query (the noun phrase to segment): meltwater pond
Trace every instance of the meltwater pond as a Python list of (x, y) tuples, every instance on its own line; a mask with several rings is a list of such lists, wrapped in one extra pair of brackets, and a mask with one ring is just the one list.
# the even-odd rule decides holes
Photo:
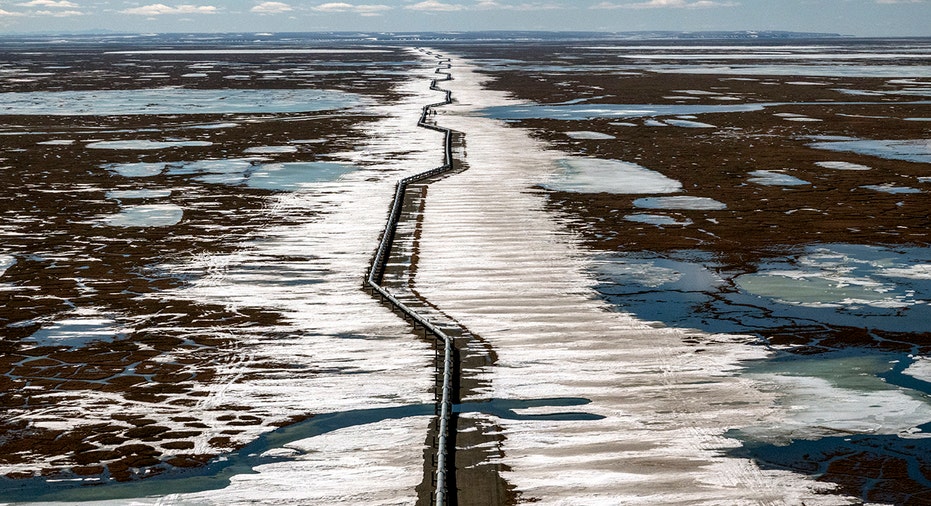
[(894, 248), (843, 244), (827, 244), (808, 247), (787, 255), (776, 254), (770, 259), (762, 261), (750, 272), (741, 272), (722, 265), (709, 252), (679, 251), (663, 256), (647, 252), (612, 255), (597, 265), (598, 291), (621, 309), (647, 320), (662, 322), (670, 326), (702, 329), (709, 332), (766, 334), (770, 331), (803, 327), (853, 327), (900, 333), (924, 333), (931, 318), (931, 249), (910, 247)]
[(15, 92), (0, 93), (0, 113), (16, 115), (101, 115), (210, 114), (243, 113), (283, 113), (306, 112), (340, 109), (362, 104), (364, 99), (360, 95), (334, 90), (294, 89), (277, 90), (273, 89), (225, 89), (203, 90), (172, 88), (155, 88), (157, 89), (119, 90)]

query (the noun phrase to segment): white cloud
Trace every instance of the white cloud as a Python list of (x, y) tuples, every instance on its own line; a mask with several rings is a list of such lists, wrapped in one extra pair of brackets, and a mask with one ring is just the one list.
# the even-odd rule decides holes
[(618, 4), (605, 1), (590, 8), (595, 9), (641, 9), (664, 8), (674, 8), (695, 9), (721, 7), (730, 7), (740, 5), (738, 2), (728, 1), (704, 0), (691, 1), (683, 0), (648, 0), (647, 2)]
[(500, 10), (523, 11), (531, 11), (550, 10), (563, 9), (563, 6), (551, 3), (540, 3), (536, 2), (516, 4), (517, 5), (503, 4), (494, 0), (481, 0), (472, 7), (474, 10)]
[(407, 6), (407, 9), (420, 11), (441, 12), (448, 12), (465, 10), (464, 6), (456, 4), (449, 4), (443, 3), (437, 0), (426, 0), (419, 3)]
[(390, 6), (378, 4), (367, 4), (357, 5), (341, 2), (324, 3), (312, 8), (314, 11), (332, 13), (341, 13), (345, 12), (354, 13), (364, 16), (376, 16), (385, 11), (393, 9)]
[(62, 0), (58, 1), (52, 0), (33, 0), (28, 2), (16, 4), (16, 5), (24, 7), (36, 7), (59, 8), (77, 8), (80, 7), (76, 4), (67, 0)]
[(0, 18), (10, 17), (14, 17), (23, 16), (23, 14), (22, 13), (12, 12), (1, 9), (0, 10)]
[(251, 12), (263, 14), (278, 14), (295, 10), (289, 5), (283, 2), (267, 1), (268, 2), (263, 2), (251, 8)]
[(45, 10), (40, 10), (42, 11), (37, 11), (33, 14), (37, 16), (64, 17), (71, 17), (82, 16), (85, 14), (83, 12), (74, 10), (59, 10), (55, 11)]
[(174, 15), (181, 14), (213, 14), (218, 11), (217, 7), (213, 6), (178, 5), (173, 7), (162, 4), (152, 4), (150, 5), (119, 11), (124, 14), (152, 16), (168, 14)]

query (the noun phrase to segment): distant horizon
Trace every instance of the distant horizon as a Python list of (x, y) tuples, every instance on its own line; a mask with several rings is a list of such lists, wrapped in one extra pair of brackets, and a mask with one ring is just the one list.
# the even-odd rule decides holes
[(820, 38), (853, 40), (864, 39), (931, 39), (931, 35), (925, 36), (862, 36), (833, 32), (804, 32), (784, 30), (724, 30), (690, 31), (660, 30), (618, 31), (544, 30), (452, 30), (430, 31), (365, 31), (359, 30), (295, 31), (185, 31), (139, 32), (92, 28), (78, 31), (41, 31), (0, 33), (0, 38), (41, 37), (69, 36), (74, 37), (116, 37), (207, 36), (242, 35), (283, 37), (292, 36), (332, 36), (347, 40), (355, 40), (380, 36), (387, 37), (377, 40), (383, 42), (394, 36), (398, 38), (416, 36), (427, 38), (440, 38), (444, 36), (462, 36), (461, 40), (479, 39), (475, 35), (498, 36), (502, 39), (526, 38), (579, 39), (590, 38), (608, 40), (735, 40), (750, 41), (814, 39)]
[(178, 0), (177, 4), (124, 0), (0, 0), (0, 35), (77, 33), (112, 31), (122, 33), (237, 33), (263, 32), (284, 33), (360, 32), (389, 33), (518, 31), (617, 33), (624, 32), (698, 32), (775, 31), (836, 34), (860, 38), (931, 37), (931, 0), (712, 0), (587, 0), (571, 2), (567, 0), (359, 0), (299, 2), (252, 0), (227, 0), (211, 4), (212, 0)]

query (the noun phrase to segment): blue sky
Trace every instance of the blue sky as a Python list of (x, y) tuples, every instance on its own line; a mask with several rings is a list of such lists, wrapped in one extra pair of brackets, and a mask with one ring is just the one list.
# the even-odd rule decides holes
[(502, 29), (624, 31), (659, 30), (778, 30), (832, 32), (860, 36), (931, 36), (931, 0), (507, 0), (341, 0), (337, 1), (193, 0), (139, 0), (0, 0), (0, 33), (40, 31), (75, 31), (95, 29), (141, 32), (312, 31), (395, 31), (492, 30)]

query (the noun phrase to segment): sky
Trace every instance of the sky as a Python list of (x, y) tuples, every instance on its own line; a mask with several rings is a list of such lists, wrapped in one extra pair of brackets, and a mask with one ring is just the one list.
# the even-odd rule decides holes
[(342, 0), (338, 1), (194, 0), (140, 0), (0, 0), (0, 34), (31, 32), (74, 32), (94, 30), (146, 33), (187, 32), (266, 32), (349, 31), (378, 32), (512, 30), (587, 31), (654, 31), (775, 30), (836, 33), (857, 36), (931, 36), (931, 0), (518, 0)]

